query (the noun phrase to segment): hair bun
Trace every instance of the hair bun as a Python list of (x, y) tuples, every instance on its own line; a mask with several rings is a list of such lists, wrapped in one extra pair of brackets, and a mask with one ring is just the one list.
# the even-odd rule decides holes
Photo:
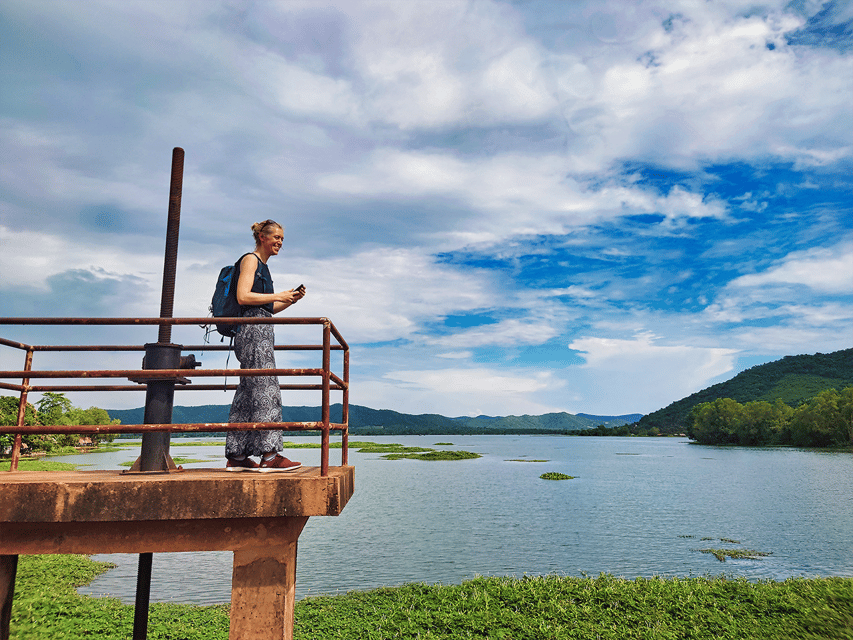
[(257, 222), (252, 225), (253, 236), (257, 245), (260, 241), (260, 236), (267, 227), (273, 227), (283, 229), (280, 224), (270, 218), (262, 222)]

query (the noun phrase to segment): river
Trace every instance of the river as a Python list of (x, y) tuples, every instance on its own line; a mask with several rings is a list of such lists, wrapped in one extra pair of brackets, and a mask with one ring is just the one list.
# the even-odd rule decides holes
[[(480, 459), (442, 462), (383, 459), (380, 454), (351, 451), (350, 460), (356, 467), (356, 492), (340, 517), (311, 517), (299, 541), (296, 598), (417, 582), (455, 584), (479, 575), (597, 575), (603, 572), (626, 577), (729, 575), (755, 580), (823, 576), (853, 577), (853, 454), (785, 448), (737, 448), (694, 445), (683, 438), (645, 438), (530, 436), (401, 436), (358, 439), (443, 449), (462, 449), (482, 454)], [(151, 601), (207, 604), (229, 601), (230, 595), (231, 554), (227, 552), (155, 554)], [(119, 565), (78, 590), (84, 594), (117, 596), (130, 604), (134, 599), (137, 555), (94, 556)], [(62, 457), (58, 460), (90, 465), (83, 468), (111, 468), (138, 455), (138, 446), (121, 452)], [(174, 446), (172, 455), (206, 460), (186, 467), (224, 467), (222, 446)], [(770, 554), (759, 558), (719, 561), (706, 548), (748, 549)], [(284, 454), (310, 465), (319, 465), (319, 449), (293, 449)], [(575, 479), (549, 482), (538, 477), (548, 471), (566, 473)], [(332, 465), (339, 462), (340, 451), (332, 451)]]

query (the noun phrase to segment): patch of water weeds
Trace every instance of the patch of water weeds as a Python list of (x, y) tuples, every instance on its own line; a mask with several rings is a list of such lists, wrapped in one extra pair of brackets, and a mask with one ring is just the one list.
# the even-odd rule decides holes
[(558, 472), (547, 472), (540, 475), (540, 479), (549, 480), (566, 480), (573, 479), (576, 477)]
[[(717, 548), (692, 549), (701, 553), (714, 555), (720, 562), (725, 562), (727, 558), (736, 559), (757, 559), (771, 555), (773, 552), (766, 552), (749, 549)], [(722, 537), (705, 536), (699, 539), (705, 541), (719, 540), (721, 543), (742, 545), (741, 541), (732, 538)], [(695, 539), (696, 535), (679, 535), (678, 538), (691, 539)]]
[(422, 453), (392, 453), (382, 456), (386, 459), (391, 460), (405, 459), (403, 458), (430, 461), (448, 461), (480, 458), (481, 455), (473, 452), (465, 451), (443, 451), (429, 450)]
[(715, 549), (710, 548), (706, 549), (698, 549), (702, 553), (706, 553), (714, 555), (720, 562), (725, 562), (727, 557), (734, 559), (757, 559), (771, 555), (773, 553), (746, 549)]

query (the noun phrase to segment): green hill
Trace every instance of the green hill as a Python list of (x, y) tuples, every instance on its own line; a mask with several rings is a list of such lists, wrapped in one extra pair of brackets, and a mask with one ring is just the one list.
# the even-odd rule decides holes
[(795, 407), (825, 390), (833, 388), (840, 389), (853, 383), (853, 348), (827, 354), (787, 356), (780, 360), (755, 366), (740, 373), (730, 380), (714, 385), (671, 404), (664, 408), (644, 416), (635, 424), (636, 430), (657, 428), (664, 434), (678, 433), (687, 431), (686, 418), (695, 405), (713, 401), (719, 398), (730, 398), (740, 403), (762, 400), (772, 402), (778, 398), (790, 406)]

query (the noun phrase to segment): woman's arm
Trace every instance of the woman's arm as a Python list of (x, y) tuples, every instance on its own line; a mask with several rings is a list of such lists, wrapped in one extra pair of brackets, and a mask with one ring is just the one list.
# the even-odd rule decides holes
[(240, 274), (237, 285), (236, 293), (237, 301), (240, 305), (257, 306), (273, 303), (273, 312), (277, 313), (290, 306), (304, 296), (304, 289), (299, 291), (289, 290), (269, 294), (259, 293), (251, 291), (254, 281), (254, 277), (259, 259), (253, 254), (245, 255), (240, 264)]

